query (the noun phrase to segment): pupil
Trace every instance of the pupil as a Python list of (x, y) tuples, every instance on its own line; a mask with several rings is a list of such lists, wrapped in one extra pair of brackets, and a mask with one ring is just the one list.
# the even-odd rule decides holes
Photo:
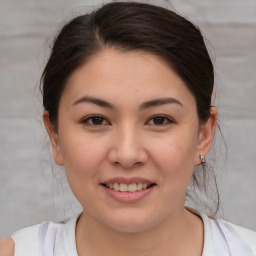
[(92, 123), (95, 125), (101, 125), (103, 120), (103, 118), (101, 117), (93, 117), (92, 119)]
[(155, 117), (154, 119), (154, 123), (157, 124), (163, 124), (164, 118), (162, 117)]

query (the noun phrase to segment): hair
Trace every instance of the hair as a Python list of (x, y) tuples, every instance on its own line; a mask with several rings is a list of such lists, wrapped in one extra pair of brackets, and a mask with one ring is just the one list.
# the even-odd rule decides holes
[[(116, 2), (103, 5), (102, 7), (90, 13), (76, 17), (63, 26), (63, 27), (54, 39), (50, 56), (42, 75), (41, 80), (41, 89), (43, 97), (43, 103), (44, 109), (48, 111), (51, 124), (56, 132), (58, 128), (58, 108), (61, 96), (69, 79), (73, 72), (87, 61), (92, 56), (107, 48), (111, 48), (123, 52), (140, 50), (160, 56), (176, 73), (180, 77), (196, 99), (197, 112), (200, 124), (206, 122), (210, 116), (210, 111), (214, 82), (214, 69), (205, 44), (204, 39), (199, 29), (188, 20), (172, 11), (158, 6), (143, 3), (131, 2)], [(191, 184), (196, 185), (206, 190), (206, 164), (203, 164), (203, 178), (194, 172)], [(218, 207), (218, 198), (216, 204), (216, 212)]]

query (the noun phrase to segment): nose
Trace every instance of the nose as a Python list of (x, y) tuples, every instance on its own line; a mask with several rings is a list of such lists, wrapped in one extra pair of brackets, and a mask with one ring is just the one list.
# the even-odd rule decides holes
[(126, 169), (128, 169), (138, 165), (141, 165), (146, 163), (148, 159), (147, 153), (143, 145), (142, 141), (139, 135), (136, 131), (136, 129), (132, 129), (128, 127), (121, 129), (113, 135), (115, 137), (112, 140), (111, 145), (112, 145), (108, 155), (109, 160), (112, 164), (119, 165)]

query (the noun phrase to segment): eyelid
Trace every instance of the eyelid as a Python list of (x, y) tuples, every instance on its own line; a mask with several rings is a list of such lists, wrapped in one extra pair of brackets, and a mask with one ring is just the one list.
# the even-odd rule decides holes
[[(92, 119), (94, 117), (99, 117), (103, 119), (103, 121), (105, 121), (109, 124), (111, 123), (103, 116), (99, 114), (92, 114), (83, 118), (81, 122), (89, 126), (96, 127), (100, 127), (105, 125), (107, 124), (102, 124), (98, 125), (90, 124), (89, 125), (88, 120)], [(146, 124), (155, 118), (160, 117), (165, 119), (169, 123), (165, 124), (161, 124), (157, 125), (153, 124), (152, 125), (160, 127), (163, 126), (168, 125), (172, 123), (175, 123), (175, 121), (171, 118), (168, 116), (161, 114), (157, 114), (155, 115), (150, 117), (146, 123)]]
[(164, 124), (156, 125), (152, 124), (155, 126), (159, 126), (159, 127), (167, 125), (173, 123), (175, 123), (175, 121), (171, 118), (168, 116), (161, 114), (157, 114), (149, 118), (149, 120), (145, 123), (147, 123), (157, 117), (161, 117), (168, 121), (168, 124)]
[(91, 124), (88, 123), (88, 120), (92, 119), (94, 117), (99, 117), (103, 119), (103, 121), (106, 121), (109, 125), (109, 121), (103, 116), (99, 114), (92, 114), (88, 116), (87, 116), (84, 118), (83, 118), (81, 122), (85, 124), (86, 125), (94, 127), (100, 127), (106, 125), (106, 124), (95, 125)]

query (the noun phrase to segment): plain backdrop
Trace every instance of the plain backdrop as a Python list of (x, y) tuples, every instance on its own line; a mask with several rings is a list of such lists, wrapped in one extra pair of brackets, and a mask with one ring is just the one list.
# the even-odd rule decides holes
[[(62, 23), (79, 14), (84, 13), (100, 5), (104, 1), (60, 0), (0, 0), (0, 162), (0, 237), (8, 236), (16, 230), (46, 220), (63, 220), (82, 210), (70, 192), (65, 179), (64, 171), (54, 165), (51, 161), (51, 154), (41, 118), (42, 111), (40, 94), (38, 90), (40, 75), (49, 54), (48, 44)], [(180, 1), (170, 1), (176, 11), (188, 18), (201, 28), (214, 63), (216, 72), (216, 104), (220, 112), (220, 123), (228, 150), (226, 156), (223, 147), (217, 147), (217, 158), (214, 165), (218, 175), (221, 203), (219, 215), (224, 218), (237, 224), (256, 230), (256, 97), (256, 0), (186, 0)], [(146, 1), (167, 6), (167, 1)]]

